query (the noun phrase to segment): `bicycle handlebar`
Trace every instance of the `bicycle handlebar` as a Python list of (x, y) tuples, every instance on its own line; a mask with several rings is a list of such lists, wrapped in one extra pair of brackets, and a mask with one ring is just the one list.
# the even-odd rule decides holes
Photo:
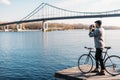
[(91, 49), (90, 50), (95, 48), (87, 47), (86, 46), (83, 48), (87, 49)]
[[(87, 47), (86, 46), (83, 48), (91, 50), (95, 48)], [(111, 49), (111, 47), (103, 47), (108, 50), (109, 49)]]
[[(91, 52), (95, 53), (97, 51), (93, 51), (91, 50), (95, 48), (87, 47), (85, 46), (84, 48), (89, 50)], [(107, 53), (108, 50), (112, 48), (110, 47), (104, 47), (104, 49), (107, 49), (101, 53)]]

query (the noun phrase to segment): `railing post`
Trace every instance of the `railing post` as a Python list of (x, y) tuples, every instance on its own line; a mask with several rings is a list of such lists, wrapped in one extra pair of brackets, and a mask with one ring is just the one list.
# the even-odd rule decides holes
[(4, 32), (8, 32), (9, 30), (9, 25), (5, 25), (7, 26), (4, 26)]
[(45, 32), (48, 30), (48, 23), (45, 21), (43, 21), (42, 24), (42, 31)]
[(22, 31), (22, 24), (17, 24), (16, 28), (17, 30), (17, 32)]

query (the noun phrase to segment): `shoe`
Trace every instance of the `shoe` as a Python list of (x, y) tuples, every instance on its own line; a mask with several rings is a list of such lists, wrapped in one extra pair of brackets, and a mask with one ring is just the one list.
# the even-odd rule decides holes
[(96, 74), (97, 75), (105, 75), (105, 74), (104, 70), (101, 71)]
[(95, 70), (91, 71), (91, 73), (99, 73), (99, 70), (96, 68)]

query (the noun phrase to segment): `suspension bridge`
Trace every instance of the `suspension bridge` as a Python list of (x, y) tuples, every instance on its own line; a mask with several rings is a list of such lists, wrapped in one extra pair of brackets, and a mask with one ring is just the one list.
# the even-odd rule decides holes
[(41, 4), (35, 9), (26, 16), (20, 20), (19, 21), (15, 21), (11, 22), (1, 23), (0, 26), (3, 26), (6, 31), (8, 31), (9, 27), (9, 25), (13, 24), (17, 24), (16, 25), (18, 31), (21, 30), (22, 23), (34, 22), (41, 21), (42, 21), (42, 31), (46, 31), (48, 29), (48, 25), (46, 21), (51, 20), (58, 20), (71, 19), (75, 19), (90, 18), (97, 18), (112, 17), (120, 17), (120, 9), (108, 11), (98, 12), (85, 12), (73, 11), (61, 8), (51, 5), (47, 3), (43, 3)]

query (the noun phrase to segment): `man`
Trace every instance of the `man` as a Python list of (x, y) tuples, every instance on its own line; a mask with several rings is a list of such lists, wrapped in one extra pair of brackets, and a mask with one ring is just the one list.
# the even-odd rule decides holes
[[(98, 73), (95, 75), (105, 75), (105, 71), (104, 73), (105, 67), (103, 61), (103, 59), (102, 52), (105, 45), (104, 40), (104, 28), (101, 27), (102, 23), (102, 21), (101, 20), (97, 20), (96, 22), (95, 20), (95, 26), (96, 28), (95, 29), (91, 26), (90, 25), (89, 32), (90, 30), (89, 35), (90, 37), (94, 37), (95, 46), (96, 50), (95, 59), (96, 57), (96, 68), (91, 72), (96, 73)], [(100, 63), (101, 70), (99, 73), (98, 67), (99, 69), (99, 64)]]

